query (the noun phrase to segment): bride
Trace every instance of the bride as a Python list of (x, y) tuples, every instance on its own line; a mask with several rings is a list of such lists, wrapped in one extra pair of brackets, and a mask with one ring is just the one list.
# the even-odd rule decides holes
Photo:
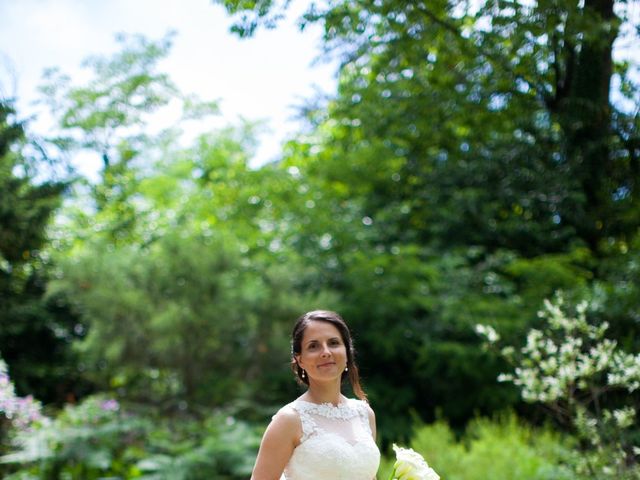
[[(346, 323), (337, 313), (329, 311), (311, 311), (297, 319), (292, 335), (292, 367), (298, 381), (308, 386), (306, 392), (297, 399), (281, 408), (273, 417), (263, 436), (251, 480), (374, 480), (381, 455), (375, 443), (375, 416), (360, 385), (352, 339)], [(340, 393), (343, 378), (348, 378), (355, 394), (360, 399), (348, 399)]]

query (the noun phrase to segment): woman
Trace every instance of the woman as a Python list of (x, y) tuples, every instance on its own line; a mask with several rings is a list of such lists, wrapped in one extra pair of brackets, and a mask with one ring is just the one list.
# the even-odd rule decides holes
[[(263, 436), (251, 480), (374, 480), (381, 455), (375, 443), (375, 416), (360, 385), (352, 339), (347, 325), (337, 313), (329, 311), (312, 311), (298, 318), (292, 332), (292, 368), (298, 381), (309, 388), (297, 399), (279, 410), (273, 417)], [(349, 377), (354, 392), (359, 399), (347, 399), (341, 392), (342, 379)]]

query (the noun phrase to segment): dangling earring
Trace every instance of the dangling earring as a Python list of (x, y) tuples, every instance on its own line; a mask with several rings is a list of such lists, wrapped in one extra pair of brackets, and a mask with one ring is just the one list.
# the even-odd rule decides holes
[(347, 372), (348, 372), (348, 366), (346, 366), (344, 371)]
[(304, 369), (302, 369), (301, 377), (304, 379), (306, 377), (306, 373)]

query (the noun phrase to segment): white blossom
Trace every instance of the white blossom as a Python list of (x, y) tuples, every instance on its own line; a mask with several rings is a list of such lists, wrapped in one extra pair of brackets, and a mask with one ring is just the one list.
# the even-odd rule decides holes
[(612, 356), (612, 365), (611, 370), (607, 376), (607, 381), (609, 385), (616, 386), (623, 386), (631, 393), (640, 388), (640, 354), (636, 355), (627, 354), (623, 352), (615, 352)]
[(634, 408), (630, 407), (623, 407), (625, 408), (615, 410), (611, 413), (616, 422), (619, 427), (624, 429), (632, 426), (635, 422), (636, 412)]
[[(595, 455), (601, 463), (602, 471), (611, 478), (615, 478), (628, 462), (631, 450), (634, 455), (640, 455), (640, 448), (636, 446), (622, 446), (620, 442), (620, 430), (635, 427), (637, 420), (637, 411), (631, 405), (612, 410), (601, 408), (595, 409), (592, 402), (605, 391), (612, 388), (623, 389), (630, 393), (640, 390), (640, 354), (630, 354), (621, 350), (617, 342), (605, 337), (610, 324), (606, 322), (595, 323), (586, 313), (594, 311), (588, 302), (582, 301), (575, 307), (575, 316), (565, 313), (562, 296), (553, 301), (545, 300), (543, 309), (537, 314), (545, 322), (538, 328), (529, 330), (524, 346), (520, 348), (518, 357), (512, 347), (504, 347), (500, 350), (507, 359), (515, 358), (513, 373), (503, 373), (498, 376), (498, 381), (510, 381), (520, 389), (524, 401), (554, 404), (563, 415), (568, 415), (580, 439), (591, 445), (584, 455)], [(576, 467), (578, 472), (586, 473), (590, 471), (590, 460), (585, 456), (584, 463)]]
[(476, 333), (482, 336), (490, 343), (496, 343), (500, 338), (495, 329), (488, 325), (476, 324), (475, 329)]

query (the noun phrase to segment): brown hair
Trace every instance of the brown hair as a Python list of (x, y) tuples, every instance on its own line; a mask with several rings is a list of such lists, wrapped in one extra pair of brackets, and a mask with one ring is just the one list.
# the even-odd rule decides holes
[(303, 370), (296, 361), (295, 356), (301, 354), (301, 346), (304, 332), (311, 321), (322, 321), (327, 322), (335, 326), (341, 334), (342, 340), (346, 347), (348, 371), (342, 372), (342, 379), (348, 377), (354, 393), (360, 399), (366, 401), (367, 397), (361, 386), (358, 369), (355, 360), (355, 349), (353, 345), (353, 341), (348, 326), (339, 314), (333, 311), (319, 310), (308, 312), (298, 318), (293, 328), (291, 344), (291, 351), (292, 355), (291, 366), (297, 381), (302, 384), (309, 385), (308, 376), (302, 377)]

